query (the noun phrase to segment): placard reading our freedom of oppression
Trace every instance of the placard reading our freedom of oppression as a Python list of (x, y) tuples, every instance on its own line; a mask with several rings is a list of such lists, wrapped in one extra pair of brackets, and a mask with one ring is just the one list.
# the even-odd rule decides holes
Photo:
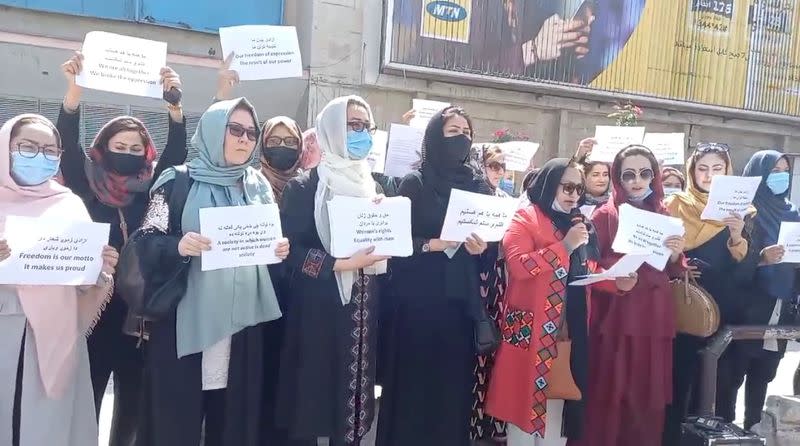
[(519, 205), (515, 199), (478, 194), (456, 189), (452, 190), (440, 238), (446, 241), (463, 242), (474, 233), (487, 242), (501, 241)]
[(202, 253), (202, 270), (207, 271), (242, 266), (265, 265), (282, 262), (275, 254), (276, 242), (283, 238), (279, 210), (276, 204), (204, 208), (199, 211), (201, 234), (212, 241), (211, 250)]
[(234, 53), (234, 57), (230, 68), (238, 73), (239, 79), (244, 81), (298, 77), (303, 76), (302, 60), (295, 26), (245, 25), (246, 26), (225, 27), (219, 29), (221, 47), (225, 56)]
[(712, 220), (721, 221), (733, 214), (737, 214), (743, 217), (751, 204), (761, 181), (761, 177), (744, 177), (720, 175), (716, 175), (712, 179), (707, 203), (701, 216), (702, 220)]

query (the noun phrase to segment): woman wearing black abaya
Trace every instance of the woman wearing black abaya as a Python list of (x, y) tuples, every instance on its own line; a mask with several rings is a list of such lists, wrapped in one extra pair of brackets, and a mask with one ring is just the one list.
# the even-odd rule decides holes
[(473, 344), (473, 322), (480, 304), (479, 265), (480, 257), (486, 250), (488, 244), (473, 236), (462, 245), (445, 242), (439, 239), (452, 188), (490, 195), (487, 183), (480, 178), (474, 178), (472, 169), (466, 165), (471, 147), (472, 125), (467, 114), (459, 107), (448, 107), (433, 117), (426, 130), (423, 145), (423, 162), (421, 170), (404, 177), (398, 192), (412, 201), (412, 234), (414, 238), (414, 253), (411, 257), (391, 259), (391, 283), (385, 298), (391, 299), (391, 330), (386, 341), (384, 388), (379, 416), (377, 446), (463, 446), (469, 444), (469, 425), (472, 400), (473, 372), (476, 356)]

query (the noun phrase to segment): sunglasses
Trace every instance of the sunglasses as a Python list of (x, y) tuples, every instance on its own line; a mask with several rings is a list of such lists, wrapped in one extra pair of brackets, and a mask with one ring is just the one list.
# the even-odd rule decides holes
[(565, 194), (570, 195), (575, 192), (579, 195), (583, 195), (585, 191), (585, 188), (583, 184), (571, 183), (560, 183), (561, 187)]
[(699, 153), (712, 152), (724, 152), (726, 153), (730, 151), (730, 147), (726, 144), (722, 143), (699, 143), (696, 147), (695, 151)]
[(644, 169), (637, 173), (632, 170), (627, 170), (622, 173), (621, 178), (622, 182), (627, 183), (631, 183), (636, 181), (637, 177), (645, 181), (651, 181), (654, 177), (654, 172), (650, 169)]
[(239, 138), (246, 134), (247, 135), (247, 139), (254, 142), (258, 140), (259, 130), (255, 129), (247, 129), (239, 124), (235, 123), (228, 123), (227, 126), (228, 132), (233, 136)]
[(275, 147), (283, 145), (289, 147), (297, 147), (299, 144), (299, 138), (292, 136), (283, 137), (275, 136), (271, 136), (265, 139), (266, 146), (271, 147)]

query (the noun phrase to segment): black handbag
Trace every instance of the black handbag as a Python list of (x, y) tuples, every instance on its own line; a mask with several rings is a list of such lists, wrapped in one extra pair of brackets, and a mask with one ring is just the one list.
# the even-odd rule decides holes
[[(151, 260), (158, 257), (158, 253), (148, 252), (148, 248), (139, 242), (147, 235), (152, 233), (139, 229), (131, 237), (122, 249), (118, 266), (116, 283), (117, 291), (128, 306), (128, 319), (135, 318), (137, 327), (135, 335), (146, 340), (145, 326), (147, 322), (159, 320), (176, 308), (186, 291), (189, 262), (180, 262), (168, 268)], [(168, 198), (169, 218), (167, 235), (178, 237), (182, 237), (181, 220), (183, 211), (191, 184), (187, 167), (183, 165), (174, 168), (176, 173), (171, 192)], [(150, 245), (149, 249), (158, 249), (162, 247)], [(132, 331), (126, 328), (126, 332)]]
[(485, 307), (481, 304), (478, 317), (474, 322), (474, 347), (477, 354), (481, 356), (488, 356), (495, 352), (500, 343), (500, 332), (496, 323), (489, 316)]

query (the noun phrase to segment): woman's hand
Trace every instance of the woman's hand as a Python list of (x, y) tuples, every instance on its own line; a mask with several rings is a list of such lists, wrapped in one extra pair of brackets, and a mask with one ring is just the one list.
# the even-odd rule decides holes
[(411, 121), (416, 117), (416, 110), (412, 109), (403, 114), (401, 120), (401, 122), (405, 125), (410, 125)]
[(374, 255), (375, 247), (369, 247), (358, 251), (349, 258), (347, 259), (340, 259), (335, 262), (334, 267), (334, 271), (350, 271), (357, 270), (369, 267), (381, 261), (389, 259), (389, 256), (382, 256)]
[(221, 67), (218, 71), (217, 90), (215, 97), (218, 100), (224, 100), (229, 99), (233, 88), (240, 83), (239, 75), (238, 72), (230, 68), (235, 55), (232, 51), (222, 63)]
[(588, 243), (589, 237), (588, 230), (585, 224), (580, 223), (571, 227), (563, 239), (562, 242), (569, 251), (573, 251), (584, 244)]
[(671, 252), (670, 260), (673, 262), (677, 261), (684, 249), (685, 245), (685, 240), (683, 236), (670, 236), (664, 241), (664, 246), (670, 250)]
[(428, 241), (428, 243), (430, 252), (442, 252), (447, 249), (451, 249), (456, 248), (459, 244), (458, 242), (446, 241), (439, 239), (432, 239)]
[(580, 160), (590, 154), (593, 148), (597, 144), (597, 140), (594, 138), (585, 138), (579, 142), (576, 154), (576, 159)]
[(290, 252), (290, 241), (286, 238), (282, 238), (277, 242), (275, 250), (275, 254), (279, 259), (284, 260), (287, 258)]
[(382, 203), (381, 202), (387, 197), (383, 194), (380, 194), (373, 197), (372, 202), (377, 205)]
[(480, 255), (484, 253), (488, 247), (488, 244), (484, 241), (476, 234), (472, 232), (471, 236), (466, 239), (464, 246), (468, 253), (472, 255)]
[(119, 259), (119, 255), (116, 249), (110, 246), (105, 245), (103, 249), (101, 256), (103, 260), (103, 265), (101, 271), (105, 273), (110, 275), (114, 275), (117, 264)]
[(695, 265), (689, 265), (688, 268), (689, 273), (690, 277), (696, 280), (701, 278), (702, 274), (702, 271)]
[[(180, 76), (170, 67), (163, 67), (160, 72), (161, 79), (160, 81), (165, 92), (169, 91), (173, 88), (178, 90), (182, 90), (182, 84)], [(176, 104), (169, 104), (170, 106), (169, 111), (172, 121), (178, 123), (183, 122), (183, 113), (180, 101)]]
[(84, 57), (80, 51), (76, 51), (71, 58), (61, 65), (62, 72), (68, 83), (67, 93), (66, 94), (63, 103), (64, 108), (67, 112), (74, 113), (79, 107), (82, 90), (82, 88), (76, 84), (76, 76), (82, 73)]
[(536, 38), (523, 44), (523, 58), (526, 66), (532, 65), (538, 62), (559, 59), (564, 49), (573, 48), (578, 58), (585, 56), (588, 52), (588, 34), (590, 30), (590, 24), (580, 20), (564, 20), (556, 13), (547, 19), (543, 24)]
[(11, 251), (9, 246), (6, 240), (4, 239), (0, 239), (0, 262), (1, 262), (8, 259), (11, 255)]
[(744, 227), (744, 221), (742, 217), (738, 214), (732, 213), (731, 216), (724, 218), (723, 222), (729, 229), (731, 245), (736, 245), (740, 243), (743, 239), (742, 234)]
[(638, 274), (635, 272), (633, 272), (627, 277), (616, 278), (615, 281), (617, 289), (624, 292), (628, 292), (634, 288), (638, 281)]
[(761, 265), (771, 265), (779, 263), (783, 259), (785, 252), (785, 248), (780, 245), (774, 245), (764, 248), (761, 252)]
[(211, 240), (197, 233), (189, 232), (183, 236), (178, 245), (178, 253), (183, 257), (196, 257), (201, 255), (203, 251), (209, 251), (211, 248)]

